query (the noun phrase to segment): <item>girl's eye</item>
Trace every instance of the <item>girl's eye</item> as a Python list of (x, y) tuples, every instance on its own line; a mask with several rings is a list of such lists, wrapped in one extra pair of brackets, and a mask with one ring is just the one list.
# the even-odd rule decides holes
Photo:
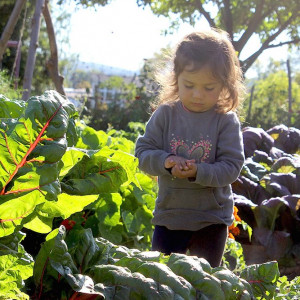
[(213, 91), (215, 89), (213, 87), (211, 88), (206, 87), (205, 90), (208, 91)]
[(194, 86), (185, 85), (185, 88), (190, 89), (194, 88), (192, 87)]

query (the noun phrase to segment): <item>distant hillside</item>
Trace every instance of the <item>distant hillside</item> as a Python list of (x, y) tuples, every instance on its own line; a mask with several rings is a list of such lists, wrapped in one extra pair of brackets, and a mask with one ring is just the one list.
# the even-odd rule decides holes
[(96, 70), (101, 72), (107, 75), (127, 76), (135, 76), (133, 75), (139, 73), (139, 71), (134, 71), (122, 69), (104, 65), (91, 62), (85, 62), (79, 61), (76, 67), (76, 69), (80, 69), (86, 71)]

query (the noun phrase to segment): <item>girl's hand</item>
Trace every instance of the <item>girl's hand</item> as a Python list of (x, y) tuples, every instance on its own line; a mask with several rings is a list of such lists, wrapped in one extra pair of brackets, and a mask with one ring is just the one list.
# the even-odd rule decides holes
[(187, 168), (188, 169), (181, 169), (176, 165), (172, 168), (171, 172), (174, 177), (181, 178), (195, 178), (197, 174), (197, 165), (194, 160), (188, 160), (187, 162), (186, 160)]
[(184, 158), (179, 156), (172, 155), (168, 157), (167, 158), (164, 165), (166, 169), (172, 168), (175, 166), (176, 166), (181, 170), (189, 170), (189, 164), (195, 162), (195, 160), (188, 160)]
[(176, 163), (174, 158), (177, 156), (174, 155), (170, 155), (172, 156), (168, 156), (165, 161), (164, 166), (166, 169), (172, 168)]

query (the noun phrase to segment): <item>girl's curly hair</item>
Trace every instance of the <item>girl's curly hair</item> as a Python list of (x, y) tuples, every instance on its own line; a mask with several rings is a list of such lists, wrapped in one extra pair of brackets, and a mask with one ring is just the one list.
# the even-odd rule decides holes
[[(163, 103), (172, 103), (178, 100), (178, 76), (187, 66), (191, 72), (197, 71), (207, 65), (210, 67), (212, 74), (216, 79), (220, 80), (223, 86), (217, 105), (217, 112), (221, 113), (225, 113), (232, 110), (235, 111), (240, 107), (245, 94), (245, 87), (243, 81), (243, 76), (239, 61), (234, 48), (230, 40), (228, 35), (225, 31), (218, 29), (210, 29), (210, 30), (192, 33), (184, 37), (182, 41), (176, 47), (173, 55), (169, 59), (169, 64), (165, 64), (167, 66), (156, 73), (156, 79), (161, 88), (155, 105), (156, 107)], [(169, 67), (169, 70), (165, 69)]]

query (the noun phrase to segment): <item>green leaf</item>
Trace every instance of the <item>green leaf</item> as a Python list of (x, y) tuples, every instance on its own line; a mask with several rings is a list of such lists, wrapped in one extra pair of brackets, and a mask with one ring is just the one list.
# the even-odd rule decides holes
[(69, 194), (83, 195), (117, 192), (122, 184), (127, 181), (127, 177), (125, 169), (117, 162), (116, 162), (106, 153), (100, 151), (89, 151), (74, 167), (70, 169), (67, 175), (66, 174), (61, 183), (63, 191)]
[[(73, 272), (78, 273), (77, 267), (75, 265), (71, 256), (68, 252), (67, 246), (64, 240), (66, 232), (64, 226), (60, 226), (59, 231), (55, 230), (55, 234), (51, 233), (50, 235), (43, 244), (36, 258), (34, 266), (34, 280), (36, 285), (38, 286), (44, 282), (51, 279), (57, 279), (57, 272), (64, 276), (67, 275), (69, 270)], [(56, 232), (58, 234), (55, 236)]]
[(102, 155), (109, 158), (110, 160), (119, 164), (126, 172), (127, 177), (127, 181), (122, 185), (124, 185), (128, 184), (132, 182), (138, 186), (139, 186), (139, 182), (137, 180), (135, 176), (137, 170), (138, 164), (138, 159), (134, 156), (132, 155), (119, 150), (114, 150), (107, 148), (109, 147), (104, 147), (96, 154), (98, 155)]
[(0, 117), (1, 119), (6, 118), (17, 118), (21, 115), (27, 104), (28, 103), (22, 100), (11, 100), (6, 97), (5, 96), (0, 94)]
[(272, 299), (275, 293), (277, 281), (279, 277), (278, 263), (274, 261), (275, 262), (270, 262), (259, 265), (260, 264), (256, 264), (248, 266), (241, 272), (240, 276), (251, 284), (252, 289), (255, 297), (261, 297), (264, 299)]
[(23, 253), (20, 255), (16, 254), (0, 255), (0, 299), (30, 299), (27, 295), (21, 292), (21, 288), (23, 288), (23, 281), (32, 276), (33, 272), (33, 261), (32, 257), (27, 254)]
[(112, 193), (110, 194), (101, 194), (95, 206), (96, 208), (96, 215), (103, 225), (111, 226), (112, 227), (117, 225), (120, 224), (120, 207), (122, 203), (122, 198), (120, 194), (116, 193)]
[(93, 232), (89, 229), (81, 231), (80, 234), (80, 238), (77, 242), (76, 249), (74, 252), (74, 258), (75, 262), (79, 267), (80, 273), (86, 273), (86, 269), (90, 267), (90, 262), (95, 254), (99, 251), (99, 248), (96, 243), (93, 237), (92, 233)]
[(61, 166), (60, 175), (59, 173), (60, 179), (61, 179), (68, 174), (68, 173), (84, 156), (88, 155), (88, 152), (82, 149), (74, 148), (68, 148), (61, 160)]
[[(94, 281), (98, 283), (102, 283), (108, 285), (118, 285), (130, 287), (130, 288), (134, 294), (138, 293), (141, 298), (146, 297), (149, 299), (174, 299), (174, 293), (171, 289), (164, 285), (157, 284), (153, 279), (146, 277), (139, 273), (131, 273), (128, 268), (118, 266), (110, 265), (96, 265), (91, 271), (91, 275)], [(129, 299), (135, 299), (131, 295)]]
[(163, 264), (155, 262), (144, 262), (134, 271), (141, 273), (146, 277), (154, 279), (157, 282), (169, 286), (175, 293), (179, 295), (184, 299), (195, 299), (196, 295), (196, 291), (189, 282), (182, 277), (175, 275), (169, 267)]
[(1, 151), (0, 162), (0, 217), (1, 221), (0, 236), (8, 235), (14, 231), (16, 227), (25, 225), (30, 229), (45, 233), (51, 231), (51, 220), (47, 217), (38, 215), (37, 206), (48, 200), (56, 200), (58, 195), (61, 191), (58, 179), (59, 169), (59, 162), (66, 150), (67, 146), (66, 134), (68, 130), (68, 123), (70, 119), (76, 115), (75, 109), (72, 103), (64, 98), (54, 91), (47, 91), (41, 96), (30, 98), (26, 104), (22, 113), (18, 119), (1, 124), (0, 133), (0, 147)]
[(300, 160), (295, 157), (294, 159), (293, 159), (289, 157), (281, 157), (273, 164), (271, 168), (271, 172), (284, 173), (291, 173), (295, 171), (296, 169), (300, 169)]
[[(18, 120), (0, 129), (0, 137), (1, 159), (0, 169), (1, 175), (0, 182), (1, 196), (10, 193), (17, 193), (21, 190), (36, 189), (43, 190), (43, 186), (49, 184), (54, 180), (51, 176), (48, 181), (41, 174), (44, 166), (51, 165), (59, 161), (66, 150), (67, 144), (65, 135), (68, 129), (68, 119), (75, 114), (75, 109), (73, 105), (54, 91), (49, 91), (38, 97), (33, 97), (29, 99), (25, 110)], [(11, 188), (10, 185), (12, 181), (17, 181)]]
[(96, 150), (101, 148), (107, 145), (109, 137), (104, 131), (97, 131), (94, 129), (88, 126), (85, 126), (81, 133), (82, 142), (89, 147), (86, 148), (88, 149), (92, 149)]
[(60, 217), (66, 219), (73, 214), (81, 211), (88, 205), (92, 203), (98, 199), (99, 195), (88, 195), (84, 196), (70, 195), (63, 193), (58, 196), (58, 201), (47, 201), (37, 208), (37, 213), (41, 216), (53, 219), (55, 217)]
[(181, 276), (191, 283), (194, 286), (199, 281), (205, 278), (208, 274), (203, 269), (200, 264), (196, 262), (193, 258), (177, 253), (172, 253), (170, 256), (167, 264), (175, 274)]
[[(8, 235), (14, 232), (15, 228), (20, 225), (25, 224), (28, 219), (25, 218), (29, 216), (34, 212), (36, 206), (44, 201), (39, 191), (36, 190), (29, 193), (21, 195), (19, 197), (11, 199), (6, 196), (1, 196), (0, 215), (1, 222), (0, 231), (0, 237)], [(7, 202), (5, 200), (8, 198)]]
[[(14, 254), (18, 255), (19, 250), (20, 252), (20, 247), (24, 248), (20, 245), (20, 243), (25, 237), (26, 236), (24, 232), (18, 231), (13, 234), (0, 238), (0, 255), (10, 254)], [(24, 252), (23, 250), (22, 253)]]

